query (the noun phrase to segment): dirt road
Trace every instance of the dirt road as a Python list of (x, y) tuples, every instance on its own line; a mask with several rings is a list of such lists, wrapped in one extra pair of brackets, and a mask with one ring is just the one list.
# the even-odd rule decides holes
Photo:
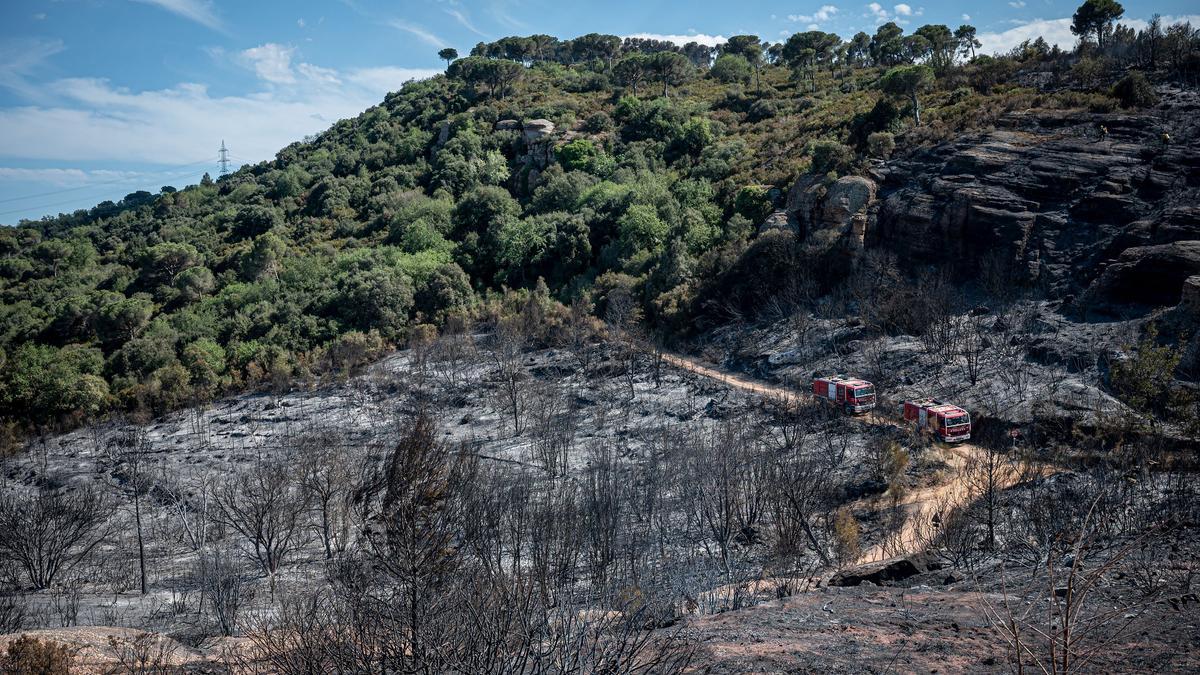
[[(899, 529), (863, 552), (858, 562), (870, 562), (908, 555), (922, 551), (927, 544), (936, 520), (965, 503), (973, 496), (971, 473), (985, 459), (985, 450), (973, 444), (961, 443), (953, 445), (938, 444), (937, 452), (943, 453), (948, 468), (945, 480), (935, 485), (905, 491), (894, 504), (905, 512), (904, 522)], [(663, 361), (675, 367), (725, 384), (736, 389), (789, 404), (796, 402), (806, 393), (782, 386), (758, 381), (743, 375), (730, 372), (683, 355), (663, 353)], [(999, 471), (997, 488), (1004, 490), (1020, 481), (1021, 471), (1013, 468)], [(868, 425), (900, 427), (898, 423), (875, 413), (862, 418)], [(881, 503), (891, 505), (891, 501), (886, 494), (880, 503), (863, 500), (850, 506), (853, 511), (877, 509)]]

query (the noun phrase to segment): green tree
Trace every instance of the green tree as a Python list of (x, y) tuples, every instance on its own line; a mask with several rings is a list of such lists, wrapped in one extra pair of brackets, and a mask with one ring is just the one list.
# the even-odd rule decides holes
[(928, 24), (920, 27), (915, 31), (915, 35), (922, 37), (928, 45), (926, 55), (927, 63), (939, 72), (944, 71), (952, 66), (958, 49), (958, 43), (953, 33), (948, 26), (941, 24)]
[(173, 283), (174, 288), (179, 292), (181, 298), (188, 302), (193, 302), (212, 292), (215, 288), (216, 282), (214, 275), (208, 268), (200, 266), (188, 268), (176, 276)]
[(102, 358), (98, 350), (76, 346), (61, 349), (26, 342), (12, 354), (0, 378), (0, 401), (5, 409), (19, 414), (27, 421), (45, 423), (73, 413), (93, 416), (104, 410), (109, 403), (109, 387), (99, 375), (102, 365)]
[(278, 278), (283, 259), (287, 252), (288, 248), (286, 241), (278, 235), (269, 232), (255, 238), (253, 245), (243, 258), (242, 263), (242, 271), (245, 278), (252, 281), (264, 278)]
[(196, 392), (204, 398), (210, 398), (218, 392), (223, 382), (222, 377), (226, 368), (226, 354), (221, 345), (211, 339), (201, 338), (185, 346), (182, 352), (182, 358), (183, 366), (187, 369), (192, 383)]
[(142, 273), (148, 286), (152, 288), (157, 285), (171, 285), (181, 272), (203, 263), (203, 258), (194, 246), (190, 244), (173, 242), (165, 242), (148, 247), (142, 261)]
[(1130, 72), (1113, 86), (1112, 91), (1113, 96), (1119, 100), (1122, 106), (1127, 108), (1142, 107), (1148, 107), (1157, 103), (1158, 99), (1153, 87), (1143, 73), (1135, 70)]
[(769, 194), (769, 187), (762, 185), (749, 185), (741, 188), (736, 194), (734, 201), (734, 211), (748, 220), (755, 226), (761, 224), (772, 211), (774, 207)]
[(718, 57), (709, 72), (710, 76), (725, 84), (744, 83), (748, 82), (753, 75), (753, 70), (745, 58), (737, 54), (726, 53)]
[(630, 88), (632, 93), (636, 98), (638, 85), (650, 75), (650, 57), (641, 53), (634, 53), (626, 56), (616, 63), (613, 69), (613, 77), (617, 83)]
[(965, 58), (969, 58), (974, 59), (977, 49), (981, 46), (981, 42), (976, 37), (977, 31), (975, 27), (971, 25), (964, 24), (959, 26), (954, 32), (954, 38), (956, 39), (959, 54)]
[(450, 63), (446, 73), (451, 78), (463, 80), (472, 86), (483, 84), (488, 87), (490, 97), (501, 98), (507, 93), (510, 86), (523, 76), (525, 70), (521, 63), (506, 59), (489, 58), (477, 56), (470, 56)]
[(832, 64), (836, 53), (836, 49), (841, 43), (840, 37), (835, 34), (815, 30), (794, 34), (786, 42), (782, 50), (782, 58), (796, 73), (808, 75), (812, 90), (816, 88), (815, 78), (817, 69), (823, 64)]
[(154, 311), (154, 304), (142, 295), (115, 301), (102, 307), (99, 312), (97, 330), (100, 339), (107, 344), (121, 344), (135, 337), (148, 323)]
[(346, 324), (364, 331), (375, 329), (386, 339), (394, 342), (400, 338), (408, 324), (409, 315), (414, 303), (414, 291), (411, 279), (399, 270), (386, 267), (374, 267), (349, 273), (338, 281), (337, 305)]
[(460, 56), (455, 48), (444, 48), (438, 51), (438, 57), (447, 62), (447, 68), (449, 68), (450, 64)]
[(889, 66), (897, 65), (905, 61), (904, 44), (902, 39), (903, 31), (895, 22), (888, 22), (880, 26), (871, 40), (869, 51), (872, 59), (876, 65)]
[(668, 231), (668, 226), (661, 220), (653, 207), (646, 205), (637, 204), (630, 207), (618, 222), (618, 231), (625, 251), (630, 255), (643, 251), (655, 252), (665, 241)]
[(662, 83), (662, 95), (665, 97), (669, 95), (669, 87), (686, 82), (692, 71), (691, 65), (687, 58), (680, 54), (673, 52), (658, 52), (651, 56), (648, 63), (650, 71), (658, 81)]
[(497, 233), (497, 245), (498, 257), (504, 277), (511, 283), (523, 285), (529, 281), (528, 271), (541, 262), (555, 237), (554, 220), (545, 216), (534, 216), (527, 218), (514, 218), (506, 220)]
[(557, 148), (555, 154), (558, 161), (567, 171), (579, 170), (584, 171), (589, 171), (596, 159), (601, 153), (594, 143), (590, 140), (585, 138), (577, 138)]
[(730, 54), (742, 57), (754, 71), (757, 92), (761, 97), (761, 76), (760, 71), (763, 64), (763, 45), (757, 35), (736, 35), (729, 38), (723, 48), (725, 54)]
[(919, 126), (921, 122), (920, 113), (919, 94), (933, 85), (935, 80), (933, 70), (928, 65), (901, 66), (893, 68), (880, 79), (880, 89), (890, 95), (900, 97), (907, 97), (912, 105), (915, 123)]
[(1124, 7), (1115, 0), (1086, 0), (1077, 9), (1072, 17), (1071, 32), (1085, 41), (1091, 36), (1095, 36), (1098, 46), (1103, 50), (1107, 36), (1111, 31), (1112, 23), (1122, 17), (1124, 13)]

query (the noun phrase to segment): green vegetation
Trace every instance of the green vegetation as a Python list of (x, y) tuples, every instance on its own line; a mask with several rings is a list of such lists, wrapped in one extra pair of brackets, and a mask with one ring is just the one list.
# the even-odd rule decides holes
[[(1055, 72), (1065, 83), (1080, 86), (1063, 54), (1035, 40), (1002, 57), (977, 56), (974, 27), (923, 26), (910, 35), (891, 23), (848, 40), (814, 30), (771, 45), (754, 36), (737, 36), (723, 49), (593, 34), (566, 41), (540, 34), (479, 44), (463, 59), (451, 48), (438, 53), (448, 64), (446, 75), (408, 84), (378, 105), (314, 138), (283, 148), (274, 159), (181, 189), (132, 193), (120, 202), (0, 230), (0, 406), (10, 425), (70, 424), (117, 409), (161, 412), (237, 390), (344, 371), (446, 320), (492, 315), (506, 294), (522, 294), (541, 282), (559, 302), (582, 300), (602, 309), (607, 292), (629, 292), (665, 336), (719, 322), (729, 308), (750, 313), (785, 287), (801, 253), (787, 233), (751, 238), (801, 173), (853, 174), (868, 156), (885, 157), (945, 139), (1017, 108), (1078, 105), (1078, 93), (1047, 95), (1014, 84), (1023, 69)], [(1190, 26), (1136, 32), (1111, 24), (1120, 14), (1107, 10), (1077, 18), (1082, 37), (1096, 36), (1104, 46), (1086, 44), (1089, 77), (1097, 87), (1131, 64), (1151, 78), (1196, 78), (1198, 38)], [(1144, 101), (1145, 87), (1137, 81), (1115, 93), (1133, 105)], [(539, 118), (555, 124), (554, 133), (525, 132), (522, 124)], [(1089, 97), (1090, 105), (1116, 105), (1105, 86)], [(840, 280), (821, 279), (826, 290)]]

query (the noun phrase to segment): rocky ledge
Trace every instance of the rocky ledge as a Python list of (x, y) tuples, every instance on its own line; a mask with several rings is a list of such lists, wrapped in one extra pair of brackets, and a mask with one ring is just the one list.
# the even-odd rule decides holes
[(777, 227), (784, 220), (803, 236), (830, 229), (851, 248), (880, 247), (894, 251), (901, 260), (917, 264), (950, 261), (974, 270), (989, 256), (1011, 268), (1020, 279), (1043, 288), (1050, 297), (1070, 300), (1081, 315), (1135, 314), (1180, 302), (1185, 279), (1200, 272), (1200, 205), (1200, 93), (1163, 90), (1161, 106), (1134, 114), (1094, 114), (1077, 111), (1035, 111), (1005, 116), (993, 130), (965, 135), (874, 168), (870, 177), (829, 178), (805, 175), (791, 188), (784, 214), (776, 214)]

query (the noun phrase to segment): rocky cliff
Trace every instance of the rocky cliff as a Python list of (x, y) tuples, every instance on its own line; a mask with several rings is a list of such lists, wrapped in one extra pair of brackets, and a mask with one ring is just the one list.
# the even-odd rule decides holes
[(870, 178), (850, 177), (833, 181), (806, 175), (791, 189), (786, 209), (788, 220), (804, 236), (831, 229), (853, 247), (883, 247), (896, 252), (902, 261), (916, 264), (948, 262), (974, 270), (986, 256), (1009, 262), (1017, 277), (1086, 315), (1133, 314), (1179, 302), (1185, 278), (1200, 273), (1200, 94), (1165, 90), (1161, 106), (1134, 114), (1094, 114), (1077, 111), (1031, 111), (1002, 118), (995, 129), (964, 136), (872, 168)]

